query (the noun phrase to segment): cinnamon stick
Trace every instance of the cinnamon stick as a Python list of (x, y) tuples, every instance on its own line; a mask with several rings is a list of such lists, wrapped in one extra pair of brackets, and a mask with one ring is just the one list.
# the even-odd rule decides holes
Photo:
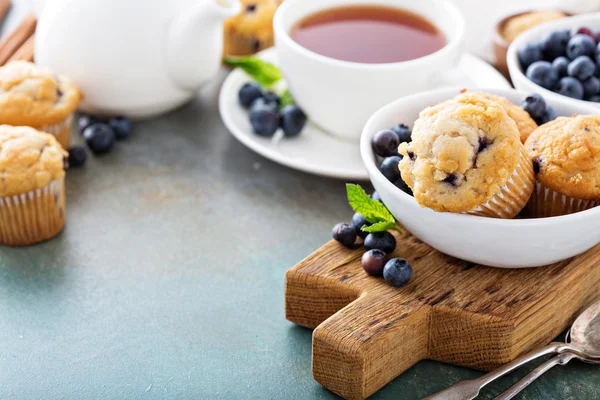
[(37, 21), (35, 16), (31, 13), (28, 13), (23, 20), (15, 30), (0, 40), (0, 65), (4, 65), (17, 51), (34, 33)]
[(0, 21), (3, 20), (7, 13), (11, 5), (11, 0), (0, 0)]
[(23, 45), (12, 55), (8, 61), (22, 60), (32, 62), (34, 61), (34, 46), (35, 34), (28, 38)]

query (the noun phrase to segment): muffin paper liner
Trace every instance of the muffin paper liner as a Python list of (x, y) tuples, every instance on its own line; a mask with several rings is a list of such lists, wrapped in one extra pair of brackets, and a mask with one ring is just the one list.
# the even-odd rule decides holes
[(64, 120), (56, 124), (47, 125), (37, 129), (39, 130), (53, 135), (65, 150), (66, 150), (70, 147), (71, 130), (73, 119), (73, 113)]
[(512, 174), (506, 185), (501, 188), (501, 191), (485, 204), (479, 206), (471, 211), (465, 212), (468, 214), (487, 217), (509, 219), (513, 218), (523, 210), (527, 204), (534, 188), (535, 179), (531, 160), (524, 146), (521, 146), (520, 153), (520, 160)]
[(527, 206), (533, 217), (538, 218), (558, 216), (570, 214), (586, 210), (598, 206), (600, 202), (596, 200), (588, 200), (578, 199), (561, 193), (546, 187), (540, 183), (536, 182), (533, 194)]
[(18, 246), (29, 245), (49, 239), (57, 235), (64, 228), (66, 211), (65, 204), (65, 191), (64, 178), (50, 182), (45, 187), (21, 194), (0, 198), (0, 243), (5, 245)]

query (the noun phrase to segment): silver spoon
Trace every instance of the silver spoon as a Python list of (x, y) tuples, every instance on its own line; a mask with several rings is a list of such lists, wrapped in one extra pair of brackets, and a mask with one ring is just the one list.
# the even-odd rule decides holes
[(473, 380), (462, 381), (434, 395), (427, 397), (422, 400), (471, 400), (476, 398), (482, 388), (498, 378), (512, 371), (533, 360), (545, 355), (559, 353), (559, 355), (537, 369), (502, 395), (512, 396), (499, 398), (505, 400), (510, 399), (549, 369), (556, 365), (563, 365), (567, 363), (573, 358), (577, 358), (594, 363), (600, 363), (600, 301), (591, 306), (577, 318), (570, 331), (570, 343), (552, 343), (541, 349), (528, 354), (494, 371)]

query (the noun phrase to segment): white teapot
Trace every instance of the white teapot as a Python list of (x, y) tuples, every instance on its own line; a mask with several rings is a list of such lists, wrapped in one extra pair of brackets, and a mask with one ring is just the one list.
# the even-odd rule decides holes
[(220, 66), (223, 48), (223, 20), (240, 12), (239, 0), (37, 0), (34, 4), (38, 18), (35, 46), (35, 59), (37, 64), (51, 68), (55, 72), (69, 77), (81, 88), (85, 98), (81, 109), (93, 114), (123, 115), (132, 118), (146, 118), (157, 115), (177, 107), (191, 99), (198, 88), (217, 73)]

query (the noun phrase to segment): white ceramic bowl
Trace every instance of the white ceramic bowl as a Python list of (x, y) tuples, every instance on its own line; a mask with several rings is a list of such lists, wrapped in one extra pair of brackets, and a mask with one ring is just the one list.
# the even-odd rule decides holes
[[(386, 179), (379, 170), (371, 144), (372, 138), (378, 131), (403, 123), (412, 126), (421, 110), (458, 94), (458, 89), (442, 89), (404, 97), (380, 109), (367, 122), (361, 138), (361, 155), (372, 183), (386, 205), (401, 224), (416, 236), (438, 250), (461, 259), (484, 265), (506, 268), (538, 267), (560, 261), (584, 252), (600, 242), (600, 230), (596, 229), (600, 222), (600, 207), (574, 214), (558, 217), (538, 219), (505, 220), (450, 213), (439, 213), (420, 206), (413, 197), (403, 192)], [(576, 106), (571, 102), (551, 99), (549, 103), (559, 115), (595, 114), (596, 108), (587, 104)], [(517, 104), (524, 98), (526, 94), (511, 90), (477, 89), (502, 96)]]
[(517, 37), (509, 47), (507, 55), (507, 63), (512, 81), (516, 89), (528, 93), (538, 93), (548, 100), (563, 100), (575, 106), (593, 106), (600, 110), (600, 103), (596, 103), (570, 98), (548, 90), (534, 83), (526, 77), (518, 59), (518, 50), (522, 47), (529, 43), (538, 42), (551, 32), (557, 30), (575, 30), (581, 27), (588, 27), (595, 30), (600, 30), (600, 13), (592, 13), (562, 19), (541, 25), (525, 32)]

